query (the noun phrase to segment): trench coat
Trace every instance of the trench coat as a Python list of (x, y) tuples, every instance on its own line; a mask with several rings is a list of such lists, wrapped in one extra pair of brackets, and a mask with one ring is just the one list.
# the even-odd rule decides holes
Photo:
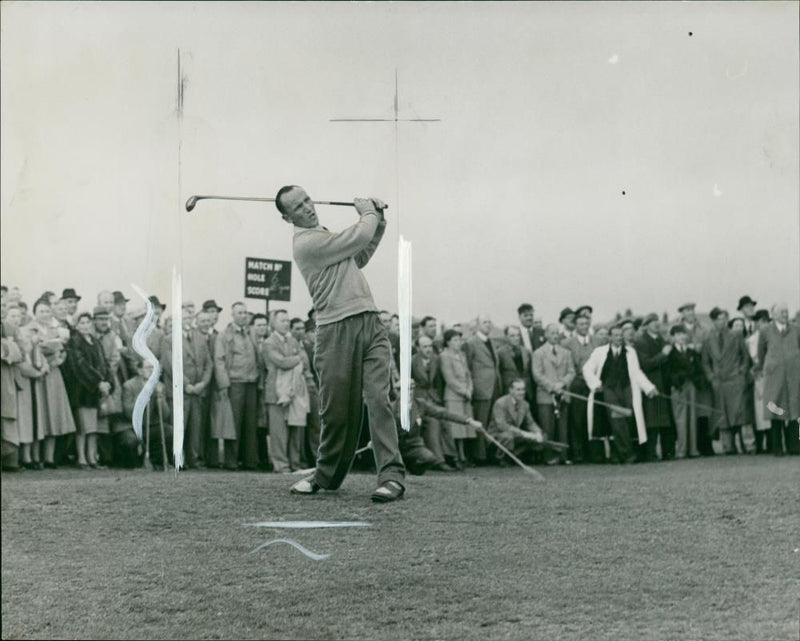
[[(774, 322), (770, 324), (759, 332), (758, 361), (763, 369), (764, 381), (763, 399), (765, 414), (775, 419), (782, 418), (788, 420), (800, 419), (800, 330), (795, 326), (790, 324), (785, 327), (785, 331), (781, 333)], [(767, 409), (770, 402), (786, 411), (782, 417)]]

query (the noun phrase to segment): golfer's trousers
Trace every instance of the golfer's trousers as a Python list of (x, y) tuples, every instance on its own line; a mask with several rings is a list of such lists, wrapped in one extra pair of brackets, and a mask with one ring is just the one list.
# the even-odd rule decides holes
[(340, 487), (352, 464), (360, 433), (362, 407), (365, 402), (369, 418), (370, 435), (380, 484), (392, 480), (404, 485), (405, 470), (399, 450), (395, 423), (389, 398), (390, 345), (387, 332), (374, 311), (350, 316), (338, 322), (317, 326), (314, 363), (320, 378), (319, 396), (321, 423), (321, 433), (314, 480), (323, 488), (332, 490)]

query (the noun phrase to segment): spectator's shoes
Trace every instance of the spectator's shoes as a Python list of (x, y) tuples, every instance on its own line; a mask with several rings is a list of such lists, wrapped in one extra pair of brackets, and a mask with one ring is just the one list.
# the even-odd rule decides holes
[(373, 492), (371, 499), (373, 502), (382, 503), (391, 502), (402, 498), (405, 492), (405, 488), (399, 483), (391, 480), (383, 483)]
[(445, 462), (441, 462), (433, 466), (432, 469), (436, 471), (445, 472), (457, 472), (456, 468), (452, 467)]
[(315, 480), (314, 474), (297, 482), (291, 487), (290, 492), (294, 494), (307, 495), (311, 495), (317, 493), (321, 487)]

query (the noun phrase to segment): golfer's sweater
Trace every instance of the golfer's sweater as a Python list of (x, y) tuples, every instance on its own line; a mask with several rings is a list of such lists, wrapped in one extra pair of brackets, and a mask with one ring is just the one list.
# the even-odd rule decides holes
[(359, 313), (377, 311), (370, 289), (360, 269), (366, 265), (377, 247), (384, 233), (386, 222), (373, 210), (364, 213), (356, 224), (338, 233), (331, 232), (321, 227), (310, 229), (295, 227), (294, 242), (294, 258), (309, 288), (316, 312), (316, 322), (317, 326), (333, 323)]

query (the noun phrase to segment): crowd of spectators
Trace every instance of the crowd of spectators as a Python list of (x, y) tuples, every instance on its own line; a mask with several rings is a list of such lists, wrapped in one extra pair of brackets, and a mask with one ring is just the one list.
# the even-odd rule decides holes
[[(542, 324), (529, 303), (518, 306), (518, 323), (497, 329), (486, 314), (472, 322), (443, 328), (431, 315), (413, 323), (411, 431), (400, 430), (399, 398), (394, 398), (401, 450), (409, 472), (455, 472), (470, 466), (510, 464), (494, 440), (530, 464), (628, 463), (735, 454), (800, 454), (800, 328), (784, 303), (760, 310), (749, 296), (743, 296), (734, 317), (716, 306), (705, 319), (697, 316), (692, 302), (681, 306), (673, 320), (651, 313), (638, 318), (628, 312), (607, 323), (593, 323), (591, 305), (563, 309), (557, 322)], [(29, 309), (17, 288), (2, 287), (2, 466), (4, 471), (53, 469), (67, 464), (81, 469), (148, 466), (158, 469), (172, 461), (172, 320), (157, 297), (150, 297), (159, 320), (147, 343), (161, 364), (161, 379), (145, 412), (142, 440), (133, 432), (132, 419), (135, 402), (153, 368), (132, 349), (133, 334), (147, 309), (128, 309), (129, 299), (120, 291), (102, 291), (89, 309), (74, 289), (42, 293)], [(318, 381), (314, 366), (314, 311), (306, 319), (290, 318), (285, 310), (251, 314), (241, 301), (231, 305), (232, 322), (218, 330), (221, 306), (209, 299), (198, 308), (188, 300), (181, 311), (183, 341), (184, 467), (292, 472), (313, 467), (320, 436)], [(383, 310), (380, 315), (391, 345), (393, 390), (399, 382), (399, 318)], [(482, 427), (494, 438), (486, 440)]]

